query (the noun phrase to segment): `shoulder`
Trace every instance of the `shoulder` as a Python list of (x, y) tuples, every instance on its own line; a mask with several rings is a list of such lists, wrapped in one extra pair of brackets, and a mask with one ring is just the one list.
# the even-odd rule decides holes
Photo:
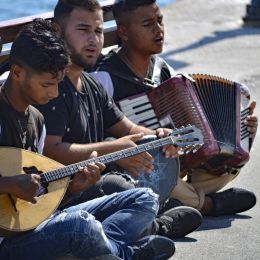
[(85, 84), (89, 92), (97, 94), (98, 92), (102, 97), (105, 93), (105, 91), (98, 79), (92, 74), (84, 72), (82, 75), (82, 79), (84, 80), (86, 84)]
[(163, 58), (157, 55), (154, 55), (152, 58), (152, 62), (154, 67), (154, 71), (157, 71), (157, 74), (161, 74), (161, 76), (163, 79), (163, 81), (176, 75), (176, 73), (172, 66), (167, 63)]
[(99, 87), (100, 85), (100, 84), (92, 75), (92, 73), (84, 72), (82, 74), (82, 80), (86, 82), (90, 85), (95, 87)]
[(112, 98), (114, 89), (113, 84), (111, 77), (109, 73), (105, 71), (96, 71), (89, 74), (96, 79), (102, 86), (107, 92), (110, 97)]
[(154, 66), (158, 66), (162, 68), (167, 68), (168, 70), (172, 69), (170, 70), (174, 70), (172, 66), (168, 64), (166, 60), (163, 58), (157, 55), (153, 55), (152, 57), (152, 61), (154, 65)]
[(34, 106), (30, 105), (29, 108), (29, 112), (33, 117), (33, 118), (43, 125), (44, 123), (44, 117), (40, 111), (36, 108)]
[(119, 57), (116, 51), (116, 49), (112, 49), (108, 54), (104, 55), (98, 60), (97, 64), (94, 68), (93, 71), (106, 71), (122, 69), (122, 61)]
[(107, 53), (107, 54), (100, 56), (100, 57), (97, 62), (95, 70), (96, 69), (97, 69), (105, 65), (107, 65), (112, 59), (112, 61), (117, 59), (117, 55), (118, 56), (116, 52), (116, 49), (112, 49), (112, 50)]

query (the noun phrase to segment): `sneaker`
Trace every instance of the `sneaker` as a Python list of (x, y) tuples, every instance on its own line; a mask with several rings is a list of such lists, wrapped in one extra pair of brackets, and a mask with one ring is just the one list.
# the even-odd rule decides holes
[(178, 200), (173, 198), (169, 198), (163, 205), (159, 211), (158, 215), (159, 214), (161, 214), (166, 211), (173, 208), (177, 207), (184, 206), (182, 202)]
[(195, 230), (201, 225), (202, 221), (202, 217), (201, 213), (197, 210), (191, 207), (184, 206), (180, 206), (166, 211), (156, 219), (159, 226), (158, 236), (159, 235), (165, 236), (172, 239), (175, 238), (180, 238), (185, 236)]
[(142, 245), (138, 247), (133, 247), (134, 252), (132, 260), (164, 260), (168, 259), (174, 254), (175, 250), (175, 246), (173, 241), (165, 237), (158, 236), (154, 235), (150, 235), (148, 240)]
[(214, 216), (227, 215), (234, 214), (245, 211), (253, 207), (256, 203), (256, 197), (254, 193), (240, 188), (231, 188), (222, 192), (221, 192), (209, 194), (206, 196), (208, 196), (212, 199), (214, 207), (213, 210), (207, 215)]

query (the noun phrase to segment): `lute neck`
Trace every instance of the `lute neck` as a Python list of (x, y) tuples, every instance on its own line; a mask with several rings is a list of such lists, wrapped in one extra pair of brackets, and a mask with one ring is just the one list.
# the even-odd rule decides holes
[(44, 183), (48, 183), (65, 177), (69, 177), (73, 175), (80, 170), (79, 169), (79, 168), (84, 167), (91, 163), (95, 163), (99, 162), (105, 164), (136, 155), (143, 152), (153, 150), (160, 147), (174, 143), (173, 142), (171, 136), (163, 138), (157, 140), (142, 144), (138, 145), (138, 146), (125, 149), (115, 152), (94, 158), (83, 161), (73, 164), (66, 166), (62, 168), (46, 172), (46, 173), (41, 174), (42, 179), (41, 182)]

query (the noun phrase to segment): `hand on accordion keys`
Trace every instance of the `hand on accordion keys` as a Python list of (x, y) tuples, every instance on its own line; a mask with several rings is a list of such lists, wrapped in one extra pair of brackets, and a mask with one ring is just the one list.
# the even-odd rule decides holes
[[(175, 158), (179, 156), (179, 148), (172, 145), (168, 145), (163, 147), (163, 151), (165, 155), (166, 158)], [(172, 133), (172, 130), (167, 128), (159, 128), (157, 129), (156, 130), (156, 135), (160, 138), (166, 137), (167, 136)]]
[(258, 123), (258, 119), (256, 115), (254, 114), (254, 110), (256, 106), (256, 102), (254, 101), (253, 100), (249, 106), (249, 114), (244, 122), (244, 123), (247, 127), (248, 131), (250, 134), (250, 138), (254, 139), (255, 136), (257, 131)]

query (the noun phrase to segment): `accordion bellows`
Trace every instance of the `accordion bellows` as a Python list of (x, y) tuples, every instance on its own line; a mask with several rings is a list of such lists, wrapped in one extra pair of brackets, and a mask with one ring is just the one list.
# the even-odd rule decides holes
[[(248, 161), (249, 157), (249, 134), (246, 127), (243, 122), (249, 113), (249, 108), (248, 108), (250, 97), (248, 88), (244, 85), (220, 77), (200, 74), (193, 74), (189, 76), (178, 75), (164, 82), (159, 86), (143, 94), (125, 99), (119, 103), (122, 110), (125, 113), (135, 122), (154, 129), (160, 126), (166, 127), (169, 126), (178, 128), (189, 124), (194, 125), (202, 131), (204, 138), (204, 145), (194, 154), (188, 154), (183, 156), (181, 162), (183, 169), (204, 168), (213, 174), (221, 175), (222, 174), (240, 167)], [(138, 103), (134, 102), (138, 99)]]

